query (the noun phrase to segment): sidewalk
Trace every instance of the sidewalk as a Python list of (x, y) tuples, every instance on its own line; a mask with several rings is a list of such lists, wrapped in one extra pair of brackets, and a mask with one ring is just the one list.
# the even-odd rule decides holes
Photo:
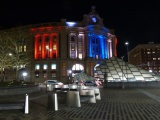
[[(48, 97), (47, 95), (48, 93), (44, 91), (37, 93), (31, 94), (29, 95), (31, 100), (30, 101), (29, 114), (24, 114), (24, 112), (20, 110), (4, 110), (0, 111), (0, 120), (160, 120), (160, 102), (154, 99), (160, 97), (160, 89), (156, 88), (152, 88), (124, 89), (106, 89), (100, 88), (102, 100), (98, 101), (94, 104), (95, 103), (81, 103), (82, 107), (78, 108), (72, 107), (68, 107), (62, 104), (58, 106), (59, 110), (55, 112), (56, 111), (49, 110), (47, 107)], [(6, 100), (17, 99), (23, 98), (23, 95), (22, 95), (18, 97), (10, 96), (0, 97), (0, 101)]]

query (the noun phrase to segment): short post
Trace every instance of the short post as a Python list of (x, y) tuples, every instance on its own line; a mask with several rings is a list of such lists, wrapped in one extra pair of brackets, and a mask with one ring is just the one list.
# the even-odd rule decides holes
[(67, 92), (66, 101), (66, 105), (68, 106), (77, 107), (81, 107), (80, 98), (79, 91), (69, 91)]
[(58, 102), (57, 93), (50, 93), (48, 96), (48, 108), (54, 110), (54, 111), (58, 111)]
[(25, 114), (28, 114), (29, 112), (29, 96), (30, 95), (26, 94), (25, 99)]

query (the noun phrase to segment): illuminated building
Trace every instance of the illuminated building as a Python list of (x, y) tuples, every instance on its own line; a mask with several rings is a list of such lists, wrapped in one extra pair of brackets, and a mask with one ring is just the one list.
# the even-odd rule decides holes
[(159, 74), (160, 72), (160, 44), (155, 44), (152, 42), (147, 43), (149, 44), (140, 44), (138, 45), (130, 51), (128, 55), (129, 55), (129, 63), (130, 63), (137, 66), (149, 71), (154, 73)]
[[(89, 75), (94, 76), (95, 74), (94, 68), (97, 64), (101, 63), (104, 59), (108, 59), (114, 56), (117, 56), (117, 52), (116, 48), (117, 44), (117, 39), (112, 30), (105, 27), (103, 23), (103, 19), (97, 13), (94, 6), (93, 6), (89, 14), (84, 15), (83, 20), (78, 22), (66, 21), (67, 20), (62, 18), (60, 22), (47, 23), (31, 25), (20, 27), (25, 29), (25, 31), (29, 32), (30, 37), (29, 44), (27, 44), (27, 50), (31, 49), (33, 52), (32, 57), (33, 55), (33, 60), (30, 66), (26, 67), (28, 74), (25, 78), (27, 80), (40, 82), (44, 82), (47, 79), (56, 79), (65, 83), (66, 83), (69, 75), (73, 77), (76, 73), (83, 72), (87, 73)], [(71, 73), (67, 72), (71, 70)]]

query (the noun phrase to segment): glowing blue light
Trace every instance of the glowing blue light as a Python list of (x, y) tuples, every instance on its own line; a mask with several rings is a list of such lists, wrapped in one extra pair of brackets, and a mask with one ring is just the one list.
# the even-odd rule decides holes
[(89, 38), (89, 57), (93, 57), (92, 50), (92, 42)]
[[(98, 40), (99, 40), (98, 44), (99, 42), (98, 48), (99, 46), (99, 50), (98, 54), (99, 58), (104, 59), (108, 58), (107, 44), (105, 39), (107, 38), (100, 36), (99, 36), (92, 34), (94, 37), (99, 38)], [(92, 43), (92, 39), (90, 39), (91, 37), (90, 38), (88, 34), (89, 39), (88, 37), (89, 41), (88, 40), (89, 45), (89, 57), (91, 57), (91, 58), (95, 56), (97, 53), (95, 53), (92, 51), (93, 47)]]
[[(107, 48), (107, 45), (106, 38), (107, 40), (106, 36), (99, 35), (95, 34), (94, 33), (95, 28), (99, 26), (94, 27), (96, 26), (93, 25), (89, 25), (91, 26), (87, 26), (86, 29), (91, 32), (88, 34), (88, 38), (89, 42), (88, 40), (89, 47), (88, 51), (89, 55), (89, 57), (93, 58), (94, 56), (98, 54), (98, 55), (100, 59), (104, 59), (108, 58), (108, 52), (109, 52)], [(98, 51), (100, 52), (96, 53), (95, 53), (92, 51), (94, 46), (93, 47), (92, 41), (92, 37), (97, 38), (98, 38), (99, 42), (98, 40), (98, 48), (99, 50)], [(107, 33), (110, 31), (104, 27), (100, 26), (102, 30), (100, 31), (103, 32)]]
[(76, 25), (76, 23), (74, 22), (66, 22), (67, 26), (72, 27)]

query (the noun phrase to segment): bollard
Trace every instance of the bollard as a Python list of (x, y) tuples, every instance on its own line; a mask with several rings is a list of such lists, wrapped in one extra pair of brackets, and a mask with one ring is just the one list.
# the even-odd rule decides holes
[(55, 106), (55, 111), (59, 110), (58, 109), (58, 102), (57, 93), (54, 93)]
[(28, 114), (29, 112), (29, 96), (30, 95), (26, 94), (25, 99), (25, 114)]
[(95, 95), (96, 99), (97, 100), (101, 100), (101, 97), (99, 88), (95, 88), (94, 90), (95, 90), (96, 97)]
[(53, 110), (56, 111), (58, 110), (58, 102), (57, 93), (52, 93), (48, 94), (48, 108)]
[(69, 91), (67, 92), (66, 101), (66, 105), (68, 106), (77, 107), (81, 107), (80, 98), (79, 91)]

